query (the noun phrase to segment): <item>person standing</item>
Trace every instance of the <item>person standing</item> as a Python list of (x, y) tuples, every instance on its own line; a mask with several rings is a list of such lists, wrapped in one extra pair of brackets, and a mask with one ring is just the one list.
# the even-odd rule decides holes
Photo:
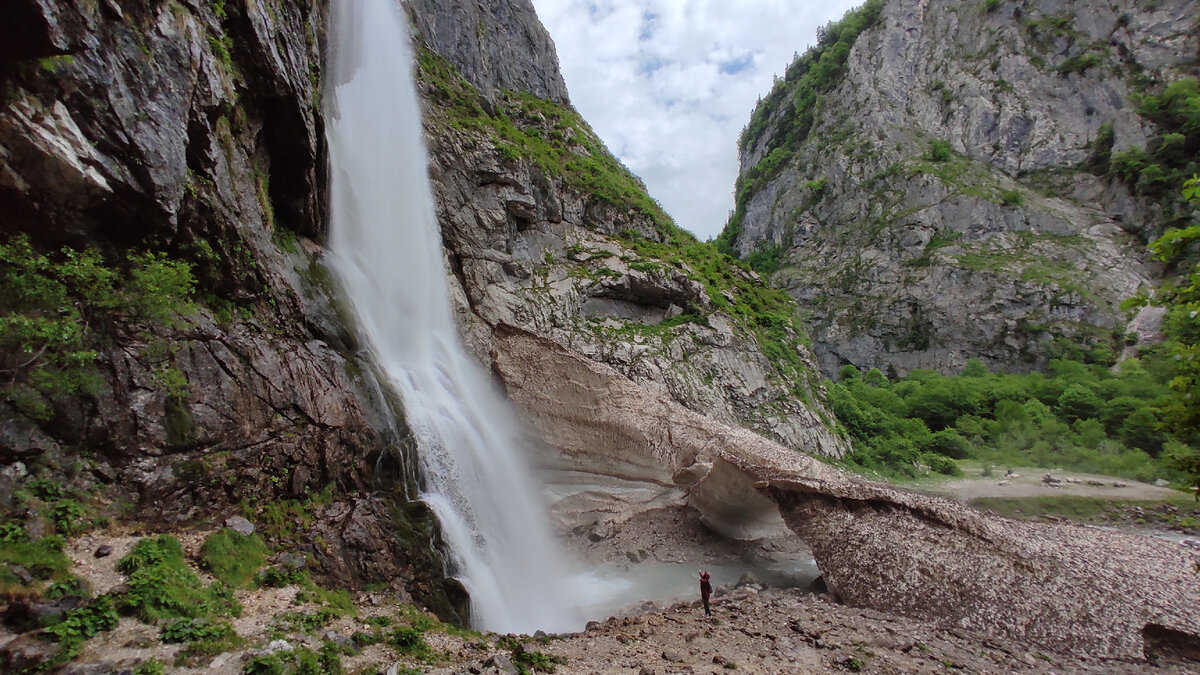
[(710, 574), (700, 569), (699, 574), (701, 599), (706, 616), (711, 616), (710, 603), (710, 599), (712, 588), (710, 581)]

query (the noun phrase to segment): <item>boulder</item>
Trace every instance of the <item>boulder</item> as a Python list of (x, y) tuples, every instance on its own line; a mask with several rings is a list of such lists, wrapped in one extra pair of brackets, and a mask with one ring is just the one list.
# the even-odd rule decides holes
[(234, 515), (225, 520), (225, 526), (244, 536), (248, 536), (254, 533), (255, 527), (250, 521), (243, 517)]

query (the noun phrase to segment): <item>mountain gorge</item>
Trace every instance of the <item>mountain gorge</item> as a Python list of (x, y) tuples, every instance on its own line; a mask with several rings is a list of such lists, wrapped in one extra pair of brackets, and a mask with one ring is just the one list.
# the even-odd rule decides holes
[(1043, 367), (1052, 357), (1108, 361), (1123, 348), (1127, 332), (1154, 338), (1153, 314), (1133, 323), (1120, 302), (1150, 289), (1161, 272), (1147, 257), (1145, 242), (1190, 218), (1177, 196), (1183, 178), (1195, 172), (1196, 133), (1159, 114), (1169, 84), (1197, 75), (1198, 29), (1191, 3), (936, 2), (871, 2), (825, 30), (814, 49), (794, 61), (759, 105), (742, 136), (736, 211), (718, 243), (755, 261), (806, 310), (815, 352), (827, 377), (846, 364), (903, 374), (920, 367), (956, 374), (973, 357), (999, 370), (1022, 371)]
[[(402, 5), (413, 28), (429, 170), (451, 296), (463, 340), (528, 427), (530, 453), (560, 531), (595, 542), (635, 519), (675, 513), (750, 555), (749, 541), (783, 536), (807, 541), (830, 595), (858, 608), (903, 615), (969, 636), (992, 636), (1137, 669), (1161, 642), (1189, 645), (1197, 625), (1195, 557), (1178, 546), (1125, 533), (1004, 519), (869, 481), (828, 465), (852, 452), (844, 424), (833, 415), (826, 375), (844, 365), (955, 370), (971, 356), (1012, 371), (1038, 367), (1066, 345), (1108, 346), (1127, 330), (1118, 302), (1151, 285), (1159, 272), (1142, 252), (1144, 239), (1187, 216), (1159, 196), (1187, 166), (1168, 156), (1174, 144), (1194, 149), (1193, 129), (1175, 140), (1134, 102), (1194, 69), (1197, 33), (1186, 2), (1165, 0), (1127, 14), (1089, 3), (872, 1), (822, 37), (823, 52), (796, 63), (756, 112), (744, 137), (737, 214), (716, 245), (699, 241), (675, 224), (572, 107), (550, 39), (528, 0), (412, 0)], [(327, 262), (329, 181), (325, 96), (340, 74), (325, 71), (329, 3), (282, 0), (14, 0), (13, 20), (0, 27), (0, 328), (0, 542), (0, 594), (6, 603), (0, 664), (15, 671), (56, 669), (81, 653), (69, 631), (99, 615), (128, 630), (148, 631), (150, 647), (116, 630), (94, 662), (119, 670), (171, 639), (178, 667), (257, 672), (290, 609), (309, 601), (307, 622), (351, 611), (317, 587), (351, 592), (370, 619), (355, 647), (383, 649), (380, 629), (392, 626), (385, 658), (410, 658), (432, 620), (411, 603), (459, 625), (470, 620), (470, 595), (449, 569), (437, 521), (417, 497), (422, 486), (403, 409), (355, 328)], [(210, 639), (202, 630), (236, 616), (220, 598), (185, 610), (138, 607), (137, 565), (176, 560), (219, 578), (207, 539), (241, 526), (247, 518), (275, 557), (236, 597), (248, 603), (285, 585), (291, 594), (251, 639)], [(497, 639), (463, 632), (456, 657), (476, 668), (480, 649), (534, 657)], [(93, 537), (128, 543), (117, 567), (92, 554)], [(115, 581), (91, 591), (72, 574), (104, 563)], [(26, 620), (65, 594), (72, 604), (44, 626)], [(289, 629), (287, 639), (325, 651), (314, 630)], [(850, 664), (811, 641), (814, 664)], [(651, 546), (632, 555), (678, 562), (675, 552)], [(1131, 148), (1145, 148), (1136, 182), (1129, 173)], [(720, 249), (741, 255), (765, 272), (738, 264)]]

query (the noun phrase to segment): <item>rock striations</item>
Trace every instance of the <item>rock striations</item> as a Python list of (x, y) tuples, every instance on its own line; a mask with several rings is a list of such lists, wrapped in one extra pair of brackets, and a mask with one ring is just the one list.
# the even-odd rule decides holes
[[(755, 275), (738, 268), (675, 227), (648, 196), (640, 182), (615, 160), (583, 120), (554, 92), (561, 83), (554, 67), (550, 84), (526, 73), (541, 67), (542, 47), (535, 47), (503, 71), (487, 76), (477, 71), (475, 53), (501, 50), (488, 31), (470, 54), (454, 49), (461, 26), (435, 19), (417, 18), (423, 50), (421, 65), (432, 181), (459, 314), (470, 345), (486, 360), (492, 329), (503, 322), (538, 332), (621, 370), (650, 390), (667, 392), (688, 407), (730, 423), (748, 426), (799, 450), (832, 457), (844, 456), (849, 446), (831, 431), (833, 417), (823, 403), (825, 396), (791, 303), (781, 304), (773, 312), (756, 293), (767, 290)], [(490, 3), (454, 3), (454, 11), (476, 16)], [(540, 30), (520, 22), (516, 33), (529, 36)], [(422, 2), (409, 7), (420, 17)], [(513, 9), (511, 16), (533, 16)], [(482, 77), (485, 89), (474, 85)]]
[(743, 257), (757, 251), (780, 262), (775, 280), (811, 312), (810, 330), (823, 372), (831, 376), (845, 363), (905, 373), (916, 367), (956, 372), (973, 356), (1000, 370), (1027, 370), (1065, 353), (1080, 341), (1112, 349), (1124, 336), (1128, 317), (1117, 308), (1122, 300), (1148, 288), (1155, 274), (1144, 252), (1144, 242), (1178, 217), (1167, 200), (1143, 198), (1147, 185), (1105, 175), (1111, 153), (1148, 147), (1159, 128), (1139, 111), (1139, 96), (1161, 91), (1162, 84), (1196, 72), (1195, 4), (1184, 0), (1155, 3), (899, 0), (873, 1), (853, 21), (831, 26), (822, 39), (820, 64), (798, 59), (759, 106), (742, 138), (737, 210), (722, 238)]

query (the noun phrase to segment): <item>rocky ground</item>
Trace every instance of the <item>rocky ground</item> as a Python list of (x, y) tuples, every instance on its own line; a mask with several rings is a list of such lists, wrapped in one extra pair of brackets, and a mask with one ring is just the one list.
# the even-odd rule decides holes
[[(861, 672), (890, 673), (962, 671), (982, 673), (1021, 672), (1200, 673), (1199, 664), (1152, 652), (1150, 662), (1123, 662), (1064, 655), (922, 621), (839, 605), (830, 595), (806, 589), (771, 588), (746, 579), (716, 587), (711, 618), (705, 616), (697, 601), (663, 604), (647, 601), (603, 621), (589, 623), (585, 631), (570, 635), (500, 636), (452, 629), (384, 592), (356, 595), (353, 613), (334, 611), (295, 586), (238, 591), (244, 611), (233, 623), (244, 642), (230, 651), (197, 659), (179, 658), (186, 646), (160, 642), (160, 628), (125, 617), (117, 627), (90, 640), (78, 658), (61, 671), (71, 673), (128, 672), (154, 658), (170, 672), (274, 672), (262, 666), (274, 653), (284, 662), (306, 648), (316, 655), (324, 645), (334, 645), (344, 673), (435, 673), (444, 674), (532, 672), (641, 674), (746, 672), (759, 673)], [(807, 555), (800, 541), (775, 541), (748, 548), (712, 535), (694, 516), (681, 509), (663, 509), (614, 526), (580, 529), (565, 538), (576, 557), (595, 563), (687, 563), (699, 566)], [(139, 538), (136, 534), (93, 532), (70, 542), (69, 553), (75, 574), (87, 579), (96, 595), (125, 583), (115, 564)], [(10, 655), (30, 639), (0, 631), (0, 656)], [(177, 533), (193, 562), (206, 532)], [(428, 648), (395, 641), (395, 633), (405, 627), (415, 628)], [(100, 546), (110, 546), (113, 553), (99, 559), (93, 554)]]

